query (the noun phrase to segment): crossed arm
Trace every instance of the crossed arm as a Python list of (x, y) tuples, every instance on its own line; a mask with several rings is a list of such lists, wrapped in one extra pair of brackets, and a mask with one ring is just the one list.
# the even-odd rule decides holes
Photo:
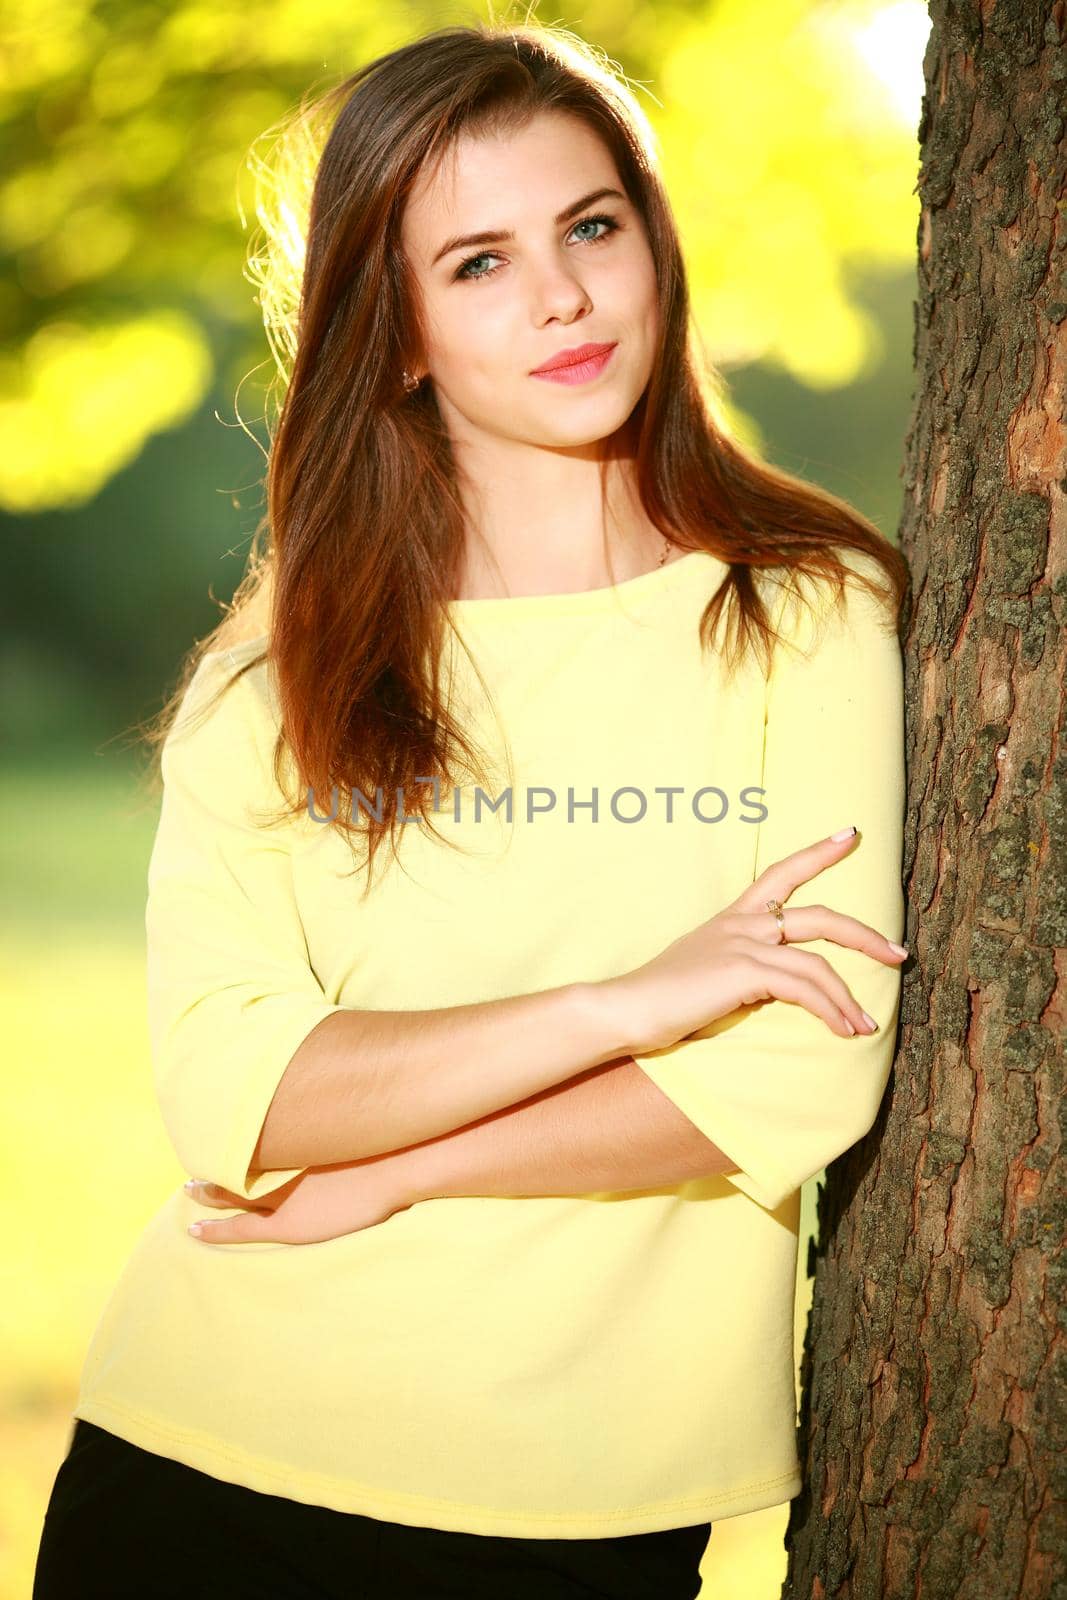
[[(296, 1243), (323, 1240), (374, 1225), (419, 1200), (466, 1196), (522, 1197), (660, 1188), (738, 1168), (669, 1099), (631, 1057), (621, 1057), (447, 1134), (400, 1150), (326, 1168), (312, 1168), (278, 1192), (280, 1202), (265, 1213), (242, 1209), (236, 1217), (198, 1219), (201, 1242), (223, 1244), (275, 1239)], [(197, 1190), (192, 1197), (207, 1205), (241, 1209), (256, 1203), (226, 1189)]]
[(416, 1192), (441, 1197), (469, 1195), (529, 1196), (656, 1188), (737, 1168), (667, 1097), (630, 1056), (586, 1071), (571, 1080), (439, 1137), (378, 1158)]
[[(267, 1178), (248, 1179), (250, 1153), (263, 1123), (265, 1092), (312, 1026), (341, 1007), (327, 1003), (305, 961), (305, 941), (279, 846), (248, 827), (236, 802), (227, 812), (213, 775), (231, 768), (236, 730), (209, 718), (192, 757), (172, 747), (168, 790), (150, 873), (148, 917), (153, 1061), (164, 1116), (179, 1153), (202, 1164), (202, 1173), (242, 1187), (202, 1196), (207, 1204), (288, 1204), (287, 1190), (349, 1183), (360, 1199), (375, 1188), (388, 1204), (376, 1217), (373, 1193), (365, 1219), (310, 1238), (355, 1231), (422, 1197), (579, 1194), (663, 1187), (720, 1174), (770, 1209), (871, 1129), (891, 1070), (900, 974), (859, 951), (811, 940), (882, 1025), (873, 1037), (837, 1038), (804, 1009), (775, 1002), (717, 1022), (669, 1049), (616, 1057), (442, 1136), (292, 1176), (271, 1159)], [(902, 659), (883, 607), (855, 593), (841, 611), (820, 613), (813, 654), (784, 658), (771, 680), (766, 709), (763, 787), (782, 802), (760, 826), (754, 874), (847, 819), (858, 827), (866, 846), (835, 863), (820, 886), (828, 902), (899, 940), (905, 927), (900, 868), (904, 803)], [(229, 972), (234, 947), (250, 951), (240, 983)], [(703, 1128), (726, 1140), (728, 1154), (711, 1142)], [(219, 1074), (220, 1055), (232, 1070)]]

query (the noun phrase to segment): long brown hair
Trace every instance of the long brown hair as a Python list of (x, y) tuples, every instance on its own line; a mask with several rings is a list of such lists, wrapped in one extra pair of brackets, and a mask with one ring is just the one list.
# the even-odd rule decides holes
[[(476, 751), (443, 702), (440, 664), (465, 536), (451, 449), (429, 377), (409, 394), (401, 372), (421, 366), (425, 332), (399, 234), (404, 204), (416, 178), (460, 136), (507, 131), (548, 110), (580, 117), (601, 137), (646, 228), (657, 273), (662, 330), (650, 379), (626, 427), (639, 493), (648, 518), (677, 546), (710, 552), (729, 568), (700, 621), (705, 646), (726, 607), (730, 630), (723, 653), (728, 672), (751, 647), (768, 665), (776, 636), (758, 577), (765, 568), (801, 598), (800, 578), (830, 580), (839, 599), (853, 577), (886, 603), (898, 628), (910, 581), (905, 559), (874, 525), (841, 498), (749, 455), (714, 418), (717, 377), (707, 368), (691, 325), (687, 278), (674, 219), (657, 168), (654, 135), (628, 84), (599, 52), (563, 29), (492, 23), (442, 28), (371, 61), (317, 100), (305, 102), (287, 127), (287, 151), (314, 150), (302, 263), (293, 248), (293, 195), (261, 276), (263, 315), (280, 370), (292, 364), (268, 458), (266, 515), (256, 532), (247, 570), (221, 623), (186, 656), (180, 684), (146, 736), (161, 748), (203, 655), (265, 635), (265, 647), (232, 676), (268, 662), (280, 712), (274, 775), (291, 758), (303, 784), (278, 821), (309, 803), (373, 853), (387, 834), (396, 848), (399, 800), (420, 825), (430, 825), (431, 777), (451, 785), (462, 761), (484, 776)], [(838, 551), (866, 551), (885, 572), (885, 589), (850, 571)], [(359, 819), (353, 792), (380, 798), (381, 814)]]

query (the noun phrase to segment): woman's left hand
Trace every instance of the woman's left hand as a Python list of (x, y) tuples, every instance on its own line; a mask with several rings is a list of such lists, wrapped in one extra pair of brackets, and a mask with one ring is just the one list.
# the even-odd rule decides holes
[(203, 1219), (189, 1228), (190, 1235), (206, 1243), (276, 1242), (299, 1244), (324, 1241), (373, 1226), (414, 1203), (417, 1196), (401, 1185), (387, 1158), (308, 1169), (267, 1195), (253, 1201), (210, 1182), (190, 1180), (184, 1191), (198, 1204), (224, 1209), (239, 1208), (239, 1215), (218, 1219)]

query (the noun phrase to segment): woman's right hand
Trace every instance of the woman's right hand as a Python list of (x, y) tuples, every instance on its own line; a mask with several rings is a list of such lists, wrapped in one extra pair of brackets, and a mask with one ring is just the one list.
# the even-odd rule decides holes
[[(803, 1005), (842, 1037), (874, 1031), (861, 1007), (831, 964), (821, 955), (796, 948), (799, 943), (820, 938), (862, 951), (888, 964), (899, 964), (907, 955), (876, 930), (858, 920), (820, 904), (790, 907), (786, 903), (794, 890), (843, 857), (858, 838), (854, 832), (841, 841), (825, 838), (770, 865), (724, 910), (678, 939), (647, 963), (619, 977), (604, 981), (632, 1052), (666, 1048), (740, 1006), (776, 999)], [(781, 943), (778, 925), (765, 903), (773, 898), (782, 903), (786, 943)]]

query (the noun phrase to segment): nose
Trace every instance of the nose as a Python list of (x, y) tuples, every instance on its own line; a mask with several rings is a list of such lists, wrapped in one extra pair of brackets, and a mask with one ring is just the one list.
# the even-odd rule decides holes
[(552, 260), (537, 273), (532, 293), (539, 323), (554, 320), (569, 323), (587, 315), (592, 309), (591, 298), (580, 277), (568, 264)]

